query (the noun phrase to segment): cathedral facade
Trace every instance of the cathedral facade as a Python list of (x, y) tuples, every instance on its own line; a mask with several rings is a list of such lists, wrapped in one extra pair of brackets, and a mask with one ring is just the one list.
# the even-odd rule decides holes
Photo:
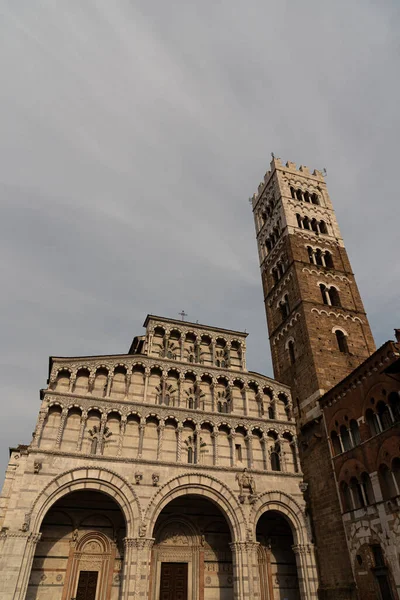
[(246, 334), (148, 315), (145, 335), (135, 338), (127, 355), (51, 358), (48, 387), (42, 391), (42, 403), (32, 443), (12, 449), (1, 499), (0, 528), (0, 597), (4, 600), (116, 600), (132, 598), (150, 598), (154, 600), (217, 600), (261, 598), (316, 599), (318, 585), (314, 547), (305, 505), (303, 477), (300, 468), (290, 387), (246, 369)]

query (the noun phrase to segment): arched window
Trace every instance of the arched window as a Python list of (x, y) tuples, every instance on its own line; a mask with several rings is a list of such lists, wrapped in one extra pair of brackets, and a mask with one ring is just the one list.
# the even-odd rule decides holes
[(288, 348), (290, 363), (293, 364), (294, 364), (296, 360), (294, 343), (291, 339), (288, 343)]
[(366, 412), (366, 421), (368, 425), (370, 431), (370, 435), (373, 436), (377, 435), (382, 432), (381, 431), (380, 425), (376, 415), (372, 409), (368, 409)]
[(271, 469), (274, 471), (281, 471), (281, 466), (279, 452), (279, 445), (277, 442), (274, 449), (271, 453), (270, 457), (271, 461)]
[(194, 407), (194, 399), (190, 397), (188, 400), (188, 407), (189, 409), (193, 409)]
[(337, 455), (341, 453), (342, 452), (342, 448), (341, 446), (339, 437), (336, 431), (332, 431), (331, 434), (331, 439), (333, 451), (333, 455)]
[(296, 197), (295, 191), (293, 187), (290, 187), (291, 196), (294, 200)]
[(339, 307), (341, 306), (340, 298), (338, 290), (334, 287), (333, 286), (329, 288), (329, 293), (331, 304), (332, 306)]
[(319, 287), (320, 289), (323, 302), (325, 305), (329, 305), (330, 298), (329, 295), (327, 287), (323, 284), (319, 284)]
[(320, 204), (318, 196), (316, 193), (313, 193), (311, 196), (311, 200), (312, 204), (318, 205)]
[(318, 224), (315, 218), (314, 217), (311, 221), (311, 228), (314, 232), (318, 234), (319, 232)]
[(319, 225), (320, 233), (325, 234), (327, 234), (328, 233), (326, 224), (323, 220), (319, 222)]
[(193, 449), (192, 447), (188, 447), (187, 452), (187, 461), (189, 464), (193, 464), (194, 460), (194, 456)]
[(310, 230), (310, 221), (308, 217), (306, 217), (308, 216), (304, 217), (303, 221), (303, 225), (304, 229), (309, 230)]
[(165, 396), (164, 402), (166, 406), (169, 406), (170, 404), (170, 396), (171, 395), (167, 394)]
[(215, 363), (217, 367), (220, 367), (221, 365), (221, 363), (219, 359), (216, 359)]
[(309, 261), (312, 264), (314, 264), (314, 250), (309, 246), (308, 245), (307, 249)]
[(322, 266), (323, 266), (322, 253), (323, 252), (319, 249), (318, 248), (315, 254), (316, 262), (317, 265)]
[(391, 427), (393, 423), (393, 422), (388, 405), (385, 402), (381, 401), (379, 401), (376, 408), (378, 414), (382, 429), (385, 430)]
[(342, 443), (344, 450), (345, 451), (350, 450), (352, 446), (348, 429), (343, 425), (340, 428), (340, 434)]
[(218, 401), (217, 405), (217, 409), (219, 413), (222, 413), (222, 402), (220, 401)]
[(361, 482), (362, 490), (364, 494), (366, 504), (369, 505), (374, 503), (375, 499), (372, 484), (369, 476), (365, 471), (361, 476)]
[(349, 353), (347, 340), (347, 336), (340, 330), (336, 330), (335, 332), (338, 348), (340, 352), (345, 353)]
[(356, 477), (352, 477), (350, 481), (350, 488), (352, 495), (353, 500), (355, 504), (355, 509), (357, 509), (365, 506), (365, 503), (360, 484)]
[(286, 293), (284, 297), (279, 304), (279, 308), (281, 313), (282, 319), (286, 319), (288, 316), (290, 312), (289, 303), (289, 299), (287, 294)]
[(299, 214), (296, 214), (297, 223), (299, 228), (302, 228), (302, 220)]
[(273, 420), (274, 418), (275, 420), (275, 409), (273, 404), (270, 404), (268, 408), (268, 418)]
[(331, 254), (329, 251), (325, 251), (324, 258), (326, 267), (330, 269), (332, 269), (334, 268), (333, 259)]
[(274, 280), (274, 284), (277, 284), (279, 281), (279, 274), (277, 269), (275, 267), (272, 271), (273, 278)]
[(358, 424), (356, 420), (352, 419), (350, 422), (350, 429), (351, 435), (353, 442), (354, 445), (359, 445), (361, 442), (360, 433)]
[(378, 470), (378, 474), (382, 495), (384, 500), (388, 500), (393, 497), (397, 496), (397, 491), (394, 483), (394, 479), (392, 473), (389, 468), (385, 464), (381, 464)]
[(308, 192), (307, 191), (303, 193), (304, 200), (305, 202), (310, 203), (310, 197)]
[(302, 191), (301, 189), (297, 189), (296, 194), (298, 200), (301, 201), (302, 201), (303, 197), (302, 196)]
[(340, 489), (341, 493), (343, 507), (344, 513), (353, 509), (353, 505), (349, 487), (347, 483), (343, 481), (342, 481), (340, 485)]
[(388, 398), (389, 404), (391, 408), (394, 421), (395, 422), (399, 422), (400, 420), (400, 397), (398, 392), (391, 392)]

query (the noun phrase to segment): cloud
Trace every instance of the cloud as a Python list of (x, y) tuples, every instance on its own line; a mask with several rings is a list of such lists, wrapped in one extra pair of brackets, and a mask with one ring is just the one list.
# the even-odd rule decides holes
[(3, 407), (2, 466), (6, 466), (7, 446), (30, 440), (40, 403), (37, 391), (46, 384), (48, 355), (120, 353), (126, 351), (134, 335), (140, 334), (147, 312), (175, 317), (183, 307), (192, 320), (249, 331), (248, 367), (272, 375), (252, 215), (248, 201), (268, 167), (270, 153), (316, 168), (327, 167), (329, 190), (378, 344), (390, 337), (400, 318), (397, 297), (400, 275), (397, 260), (397, 189), (399, 77), (399, 3), (347, 2), (238, 2), (140, 2), (136, 0), (69, 2), (42, 0), (35, 2), (3, 2), (0, 23), (2, 88), (0, 98), (1, 229), (0, 233), (3, 329), (1, 339), (1, 372)]

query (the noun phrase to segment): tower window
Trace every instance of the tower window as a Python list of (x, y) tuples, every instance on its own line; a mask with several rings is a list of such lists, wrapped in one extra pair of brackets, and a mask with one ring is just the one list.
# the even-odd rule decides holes
[(310, 197), (308, 192), (307, 191), (303, 194), (304, 200), (305, 202), (310, 203)]
[(298, 200), (301, 201), (303, 200), (302, 191), (301, 189), (297, 189), (296, 194)]
[(326, 267), (331, 269), (334, 268), (332, 256), (330, 252), (326, 251), (324, 256), (325, 262)]
[(296, 197), (295, 191), (293, 187), (290, 187), (291, 196), (294, 200)]
[(335, 333), (338, 347), (340, 352), (343, 353), (349, 353), (347, 340), (347, 336), (340, 330), (336, 330)]
[(320, 231), (322, 234), (326, 234), (328, 233), (326, 224), (323, 220), (319, 222), (319, 227)]
[(311, 196), (311, 200), (312, 204), (318, 205), (320, 204), (318, 196), (316, 193), (313, 193)]
[(289, 354), (290, 362), (292, 365), (294, 364), (296, 360), (295, 353), (294, 343), (291, 339), (288, 344), (288, 348)]
[(281, 313), (282, 319), (286, 319), (289, 315), (290, 312), (288, 295), (286, 294), (279, 304), (279, 309)]

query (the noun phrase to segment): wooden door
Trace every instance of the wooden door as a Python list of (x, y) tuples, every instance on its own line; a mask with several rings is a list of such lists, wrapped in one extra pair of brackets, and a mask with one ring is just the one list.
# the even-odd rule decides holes
[(98, 573), (98, 571), (80, 571), (77, 590), (76, 596), (76, 600), (95, 600), (96, 596)]
[(188, 568), (188, 563), (161, 563), (161, 570), (160, 593), (159, 600), (187, 600)]

